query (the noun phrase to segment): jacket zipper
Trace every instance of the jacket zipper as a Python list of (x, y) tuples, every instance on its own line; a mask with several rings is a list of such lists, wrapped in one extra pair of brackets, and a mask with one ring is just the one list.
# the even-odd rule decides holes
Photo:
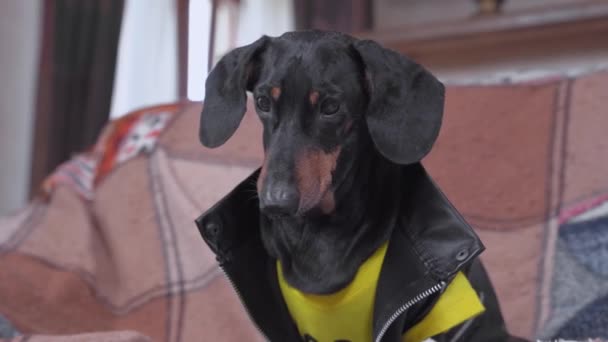
[[(444, 290), (446, 283), (443, 281), (424, 291), (402, 305), (389, 318), (385, 323), (379, 333), (375, 341), (376, 342), (380, 342), (382, 338), (388, 329), (396, 319), (408, 309), (419, 302), (436, 293)], [(242, 295), (232, 279), (221, 265), (220, 268), (225, 275), (243, 306), (247, 315), (255, 328), (265, 340), (270, 342), (270, 340), (255, 321), (243, 299)]]
[(226, 271), (223, 266), (219, 266), (223, 272), (231, 285), (231, 286), (242, 304), (249, 319), (253, 324), (253, 325), (264, 339), (266, 341), (270, 342), (270, 340), (267, 336), (262, 330), (253, 318), (253, 317), (244, 301), (240, 291)]
[(374, 342), (380, 342), (382, 338), (394, 321), (403, 313), (414, 305), (432, 295), (438, 292), (442, 292), (444, 290), (446, 283), (443, 281), (424, 291), (405, 303), (394, 312), (385, 323), (379, 333)]

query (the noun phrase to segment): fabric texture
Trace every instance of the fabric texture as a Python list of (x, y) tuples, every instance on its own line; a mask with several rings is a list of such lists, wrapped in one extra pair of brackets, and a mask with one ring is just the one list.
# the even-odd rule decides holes
[(0, 338), (10, 338), (14, 337), (19, 334), (16, 330), (7, 319), (0, 315)]
[[(179, 103), (144, 109), (108, 124), (93, 148), (63, 166), (45, 182), (40, 196), (21, 210), (0, 219), (0, 311), (15, 329), (36, 341), (52, 341), (58, 335), (72, 336), (90, 332), (136, 331), (155, 341), (258, 341), (262, 340), (193, 224), (194, 219), (260, 165), (262, 158), (261, 128), (253, 112), (248, 112), (235, 136), (219, 149), (209, 150), (200, 146), (197, 133), (200, 103)], [(608, 165), (605, 129), (608, 125), (605, 91), (608, 86), (608, 70), (585, 75), (489, 85), (447, 86), (445, 119), (437, 144), (424, 163), (441, 188), (477, 231), (487, 248), (481, 257), (495, 286), (510, 333), (530, 338), (562, 336), (580, 340), (605, 337), (605, 322), (598, 318), (606, 309), (605, 231), (604, 203), (608, 197)], [(152, 141), (133, 148), (138, 152), (120, 153), (137, 122), (149, 116), (167, 115), (166, 122)]]

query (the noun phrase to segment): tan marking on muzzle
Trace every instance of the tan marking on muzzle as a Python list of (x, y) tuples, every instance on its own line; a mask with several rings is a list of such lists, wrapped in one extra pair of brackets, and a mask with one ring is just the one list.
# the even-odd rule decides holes
[(328, 189), (328, 190), (325, 194), (321, 200), (320, 205), (319, 207), (324, 214), (328, 214), (332, 213), (335, 209), (335, 200), (334, 193), (332, 189)]
[(267, 162), (265, 157), (264, 160), (264, 161), (259, 175), (256, 183), (257, 187), (258, 194), (260, 194), (262, 190), (263, 185), (267, 176)]
[(332, 174), (336, 167), (338, 158), (340, 153), (340, 147), (329, 153), (326, 153), (318, 149), (310, 149), (303, 151), (300, 155), (296, 157), (296, 183), (300, 196), (298, 212), (305, 212), (315, 207), (319, 206), (322, 211), (327, 214), (332, 212), (335, 208), (335, 202), (333, 193), (331, 188), (332, 182)]
[(281, 94), (281, 88), (277, 87), (273, 87), (271, 90), (271, 94), (272, 98), (276, 101), (278, 100)]
[(311, 105), (315, 106), (317, 103), (319, 99), (319, 92), (317, 91), (311, 91), (309, 95), (309, 100), (311, 104)]

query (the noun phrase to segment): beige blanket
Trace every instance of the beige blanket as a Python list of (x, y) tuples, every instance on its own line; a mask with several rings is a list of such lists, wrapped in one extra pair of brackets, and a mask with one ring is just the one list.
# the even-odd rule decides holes
[[(236, 136), (220, 149), (207, 151), (199, 144), (197, 134), (200, 103), (181, 103), (144, 109), (109, 124), (96, 145), (59, 168), (42, 186), (41, 195), (24, 209), (0, 220), (0, 312), (24, 335), (14, 341), (145, 341), (144, 335), (154, 341), (261, 341), (192, 221), (254, 169), (262, 161), (260, 127), (254, 114), (248, 112)], [(608, 192), (607, 100), (608, 72), (600, 72), (572, 79), (559, 77), (517, 84), (448, 87), (445, 120), (438, 143), (424, 163), (453, 202), (479, 232), (488, 249), (482, 257), (495, 283), (510, 332), (527, 337), (545, 333), (547, 324), (555, 324), (556, 315), (565, 313), (556, 303), (554, 278), (559, 272), (555, 262), (561, 215), (587, 201), (596, 200)], [(45, 337), (41, 335), (77, 335), (72, 337)], [(562, 323), (577, 315), (573, 312)]]

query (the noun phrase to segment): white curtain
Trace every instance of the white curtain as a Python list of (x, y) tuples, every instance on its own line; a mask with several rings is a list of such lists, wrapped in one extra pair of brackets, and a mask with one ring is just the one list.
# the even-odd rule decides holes
[[(219, 6), (217, 15), (215, 45), (214, 62), (233, 48), (251, 43), (263, 35), (277, 36), (287, 31), (293, 30), (294, 24), (294, 14), (291, 0), (241, 0), (236, 16), (232, 16), (234, 9), (228, 2)], [(211, 10), (210, 0), (190, 0), (189, 36), (188, 95), (189, 99), (197, 101), (204, 99), (204, 83), (207, 73), (207, 64), (209, 40), (209, 33)], [(235, 18), (237, 23), (231, 22), (231, 18)], [(230, 31), (236, 27), (236, 32)]]
[[(131, 110), (144, 106), (177, 100), (177, 20), (176, 7), (173, 0), (127, 0), (119, 45), (117, 72), (115, 79), (111, 113), (111, 117), (115, 118)], [(274, 36), (293, 29), (294, 25), (293, 21), (292, 0), (241, 0), (237, 15), (231, 16), (229, 5), (224, 4), (219, 7), (215, 43), (215, 61), (232, 48), (253, 42), (263, 34)], [(188, 46), (188, 73), (187, 90), (188, 98), (195, 101), (202, 100), (204, 96), (204, 82), (207, 75), (207, 63), (211, 9), (211, 0), (190, 0)], [(236, 31), (231, 37), (231, 25), (230, 18), (237, 18)]]
[(126, 0), (119, 47), (111, 110), (111, 117), (115, 118), (125, 114), (129, 111), (145, 106), (175, 101), (178, 96), (177, 89), (177, 53), (177, 15), (175, 2), (171, 0)]

